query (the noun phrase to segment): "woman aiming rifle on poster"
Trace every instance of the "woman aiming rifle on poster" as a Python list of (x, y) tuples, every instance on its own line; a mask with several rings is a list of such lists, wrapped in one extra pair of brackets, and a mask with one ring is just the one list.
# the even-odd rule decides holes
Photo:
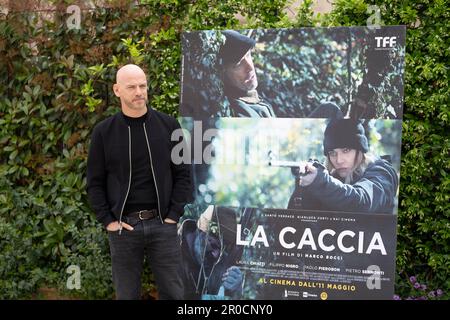
[(295, 189), (289, 201), (288, 209), (294, 209), (355, 212), (392, 214), (395, 207), (395, 198), (398, 186), (398, 176), (390, 162), (373, 156), (368, 153), (369, 149), (364, 129), (360, 121), (352, 119), (332, 119), (326, 127), (323, 141), (324, 155), (326, 156), (325, 167), (313, 162), (306, 163), (297, 177)]

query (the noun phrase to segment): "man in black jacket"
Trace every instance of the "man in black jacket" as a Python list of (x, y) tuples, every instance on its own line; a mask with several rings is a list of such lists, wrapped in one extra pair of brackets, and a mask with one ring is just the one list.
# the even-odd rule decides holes
[(180, 249), (177, 239), (177, 222), (182, 215), (190, 193), (190, 170), (187, 164), (174, 164), (171, 160), (172, 147), (179, 142), (170, 140), (174, 130), (180, 129), (180, 125), (174, 118), (147, 107), (147, 82), (145, 72), (137, 65), (126, 65), (118, 71), (113, 89), (116, 96), (120, 98), (122, 111), (100, 122), (93, 130), (87, 165), (87, 190), (90, 203), (96, 214), (97, 219), (107, 228), (112, 259), (113, 280), (117, 299), (140, 299), (142, 269), (145, 255), (147, 256), (159, 290), (159, 299), (182, 299), (183, 289), (178, 269), (180, 262)]

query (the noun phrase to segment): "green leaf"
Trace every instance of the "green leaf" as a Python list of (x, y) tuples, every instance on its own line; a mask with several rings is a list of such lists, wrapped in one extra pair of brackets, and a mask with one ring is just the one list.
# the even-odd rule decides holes
[(67, 149), (63, 149), (63, 153), (64, 157), (69, 158), (70, 156), (70, 155)]
[(11, 154), (10, 152), (9, 158), (10, 160), (14, 160), (18, 154), (18, 150), (14, 150)]

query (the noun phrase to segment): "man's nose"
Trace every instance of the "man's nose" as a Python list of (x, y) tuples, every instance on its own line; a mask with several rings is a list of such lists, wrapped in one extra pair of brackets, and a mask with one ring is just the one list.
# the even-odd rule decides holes
[(144, 92), (144, 89), (142, 89), (138, 87), (136, 90), (135, 94), (137, 95), (135, 96), (142, 96)]
[(245, 58), (243, 62), (245, 71), (248, 72), (250, 72), (253, 68), (253, 66), (251, 58)]
[(337, 152), (336, 159), (336, 163), (342, 163), (343, 162), (343, 158), (342, 155), (341, 155), (338, 153)]

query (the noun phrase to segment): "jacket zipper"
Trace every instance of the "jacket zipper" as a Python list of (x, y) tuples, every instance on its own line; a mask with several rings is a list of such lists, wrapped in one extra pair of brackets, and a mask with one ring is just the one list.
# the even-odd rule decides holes
[(122, 229), (122, 218), (124, 207), (126, 203), (127, 198), (130, 190), (132, 173), (132, 169), (131, 150), (131, 130), (129, 126), (128, 127), (129, 148), (129, 176), (128, 187), (124, 201), (121, 209), (119, 221), (119, 235), (121, 235)]
[(152, 160), (152, 156), (149, 144), (149, 142), (146, 130), (145, 121), (143, 124), (144, 132), (146, 140), (148, 150), (150, 159), (150, 163), (153, 177), (154, 182), (157, 196), (158, 208), (158, 214), (162, 225), (164, 223), (162, 219), (160, 209), (160, 205), (159, 194), (154, 171)]

